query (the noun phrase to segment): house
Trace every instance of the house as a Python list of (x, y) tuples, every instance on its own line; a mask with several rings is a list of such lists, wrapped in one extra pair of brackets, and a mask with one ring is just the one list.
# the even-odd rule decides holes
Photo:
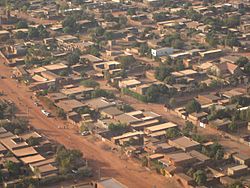
[(162, 143), (153, 143), (149, 142), (151, 143), (146, 144), (144, 149), (146, 149), (144, 150), (148, 153), (167, 153), (172, 152), (176, 149), (174, 147), (169, 145), (169, 144), (164, 142)]
[(4, 138), (1, 139), (0, 142), (17, 157), (23, 157), (30, 156), (34, 155), (38, 153), (34, 148), (29, 146), (23, 139), (16, 135), (15, 136)]
[(99, 97), (101, 98), (96, 98), (84, 101), (84, 103), (92, 109), (93, 109), (98, 111), (109, 107), (113, 107), (117, 105), (116, 104), (115, 102), (110, 102), (105, 98), (103, 97)]
[(143, 139), (144, 133), (141, 131), (138, 131), (134, 132), (128, 132), (123, 134), (119, 136), (112, 137), (111, 140), (112, 142), (116, 144), (123, 145), (131, 139), (137, 140), (139, 141), (137, 142), (142, 144), (143, 143)]
[(66, 43), (77, 42), (78, 40), (78, 38), (71, 35), (61, 35), (63, 36), (59, 36), (55, 38), (59, 45), (64, 45)]
[(174, 179), (175, 177), (176, 181), (180, 182), (180, 184), (181, 184), (183, 188), (189, 188), (195, 185), (195, 181), (190, 177), (183, 173), (178, 173), (174, 174)]
[(12, 72), (15, 77), (18, 78), (22, 78), (23, 76), (23, 78), (27, 76), (28, 76), (28, 72), (25, 70), (24, 65), (20, 65), (22, 66), (18, 66), (14, 67)]
[(20, 158), (20, 159), (23, 163), (27, 165), (28, 164), (30, 164), (38, 162), (45, 160), (45, 158), (39, 154), (35, 154), (37, 155), (28, 156)]
[(67, 99), (67, 96), (61, 93), (48, 93), (47, 97), (53, 102), (56, 103), (60, 101), (61, 100)]
[(189, 120), (196, 122), (197, 122), (203, 119), (203, 118), (207, 117), (208, 114), (205, 112), (197, 112), (199, 113), (195, 112), (188, 115)]
[(211, 50), (203, 52), (199, 52), (200, 56), (205, 59), (213, 59), (217, 58), (223, 54), (221, 53), (223, 53), (221, 49), (214, 49), (216, 50)]
[(104, 117), (110, 118), (113, 119), (114, 117), (115, 116), (123, 114), (122, 110), (121, 112), (117, 107), (110, 106), (112, 107), (105, 108), (101, 110), (100, 109), (100, 114)]
[(191, 150), (189, 153), (191, 156), (196, 158), (197, 160), (206, 165), (207, 163), (208, 165), (211, 161), (211, 159), (207, 156), (203, 154), (198, 151), (194, 150)]
[(227, 175), (230, 176), (239, 176), (244, 175), (248, 173), (248, 166), (244, 165), (236, 165), (238, 166), (229, 167), (227, 170)]
[(227, 119), (214, 119), (216, 120), (209, 121), (209, 126), (210, 126), (218, 130), (227, 130), (229, 124), (231, 124), (231, 120)]
[(59, 102), (55, 103), (56, 106), (64, 110), (64, 112), (68, 113), (69, 112), (76, 111), (81, 108), (86, 107), (86, 104), (84, 104), (74, 99), (67, 99), (69, 100), (65, 99), (67, 100), (60, 100)]
[(236, 63), (240, 57), (241, 56), (235, 55), (227, 55), (229, 56), (224, 56), (220, 58), (220, 61), (223, 62), (228, 62), (233, 64), (237, 64)]
[(166, 154), (164, 158), (159, 161), (160, 162), (164, 164), (166, 161), (168, 165), (169, 164), (173, 165), (177, 167), (178, 166), (184, 167), (192, 165), (194, 165), (192, 164), (198, 160), (190, 155), (190, 154), (182, 152), (178, 152), (180, 153), (174, 153)]
[(137, 110), (139, 111), (134, 111), (122, 114), (114, 117), (116, 120), (131, 126), (132, 127), (137, 130), (142, 130), (143, 128), (156, 123), (160, 121), (161, 117), (160, 115), (150, 111), (143, 111)]
[(182, 137), (181, 137), (174, 139), (169, 139), (168, 142), (170, 145), (183, 150), (184, 151), (189, 151), (198, 149), (200, 147), (200, 143), (197, 142), (185, 136)]
[(135, 117), (133, 117), (133, 116), (126, 113), (123, 114), (119, 115), (114, 117), (115, 120), (122, 123), (129, 125), (135, 124), (143, 121)]
[(5, 40), (10, 38), (10, 32), (6, 30), (0, 30), (0, 39), (4, 41)]
[(233, 154), (232, 157), (236, 162), (242, 165), (245, 165), (250, 166), (250, 156), (249, 156), (245, 154), (239, 153), (235, 153), (237, 154)]
[(168, 123), (164, 123), (162, 124), (156, 125), (149, 127), (145, 128), (145, 134), (149, 135), (156, 132), (164, 131), (164, 132), (168, 129), (173, 128), (177, 128), (178, 126), (178, 125), (171, 122), (166, 122)]
[(94, 90), (94, 88), (82, 86), (80, 86), (74, 87), (73, 85), (73, 87), (61, 89), (60, 92), (65, 95), (68, 96), (75, 96), (81, 94), (85, 96), (87, 96), (91, 94)]
[(48, 71), (50, 71), (56, 74), (58, 74), (62, 71), (66, 71), (68, 68), (68, 66), (63, 63), (55, 63), (57, 64), (52, 64), (43, 66), (44, 69)]
[(26, 141), (32, 137), (33, 138), (38, 139), (36, 140), (41, 141), (42, 140), (42, 136), (38, 133), (34, 131), (26, 133), (24, 133), (19, 135), (20, 139), (21, 138), (25, 141)]
[(160, 120), (158, 119), (148, 119), (150, 120), (141, 121), (137, 123), (132, 123), (130, 126), (135, 130), (139, 131), (139, 130), (143, 131), (146, 127), (148, 127), (156, 125), (160, 123)]
[(157, 57), (166, 56), (167, 55), (171, 55), (174, 51), (174, 49), (173, 48), (165, 47), (163, 48), (151, 49), (151, 52), (152, 56)]
[(98, 181), (94, 183), (94, 187), (97, 188), (126, 188), (128, 187), (124, 185), (115, 179), (113, 178), (106, 178), (104, 179), (98, 180)]
[(80, 122), (81, 122), (82, 119), (80, 114), (76, 112), (72, 111), (73, 112), (69, 112), (67, 115), (67, 118), (68, 122), (74, 125), (76, 125)]
[(118, 83), (120, 88), (132, 88), (137, 86), (141, 84), (142, 83), (138, 80), (134, 79), (127, 78), (129, 79), (125, 79), (118, 82), (120, 83)]
[(102, 59), (90, 54), (86, 54), (88, 55), (81, 55), (80, 58), (81, 61), (85, 61), (86, 60), (88, 62), (93, 64), (102, 62), (103, 60)]
[(243, 75), (243, 73), (240, 68), (240, 67), (234, 64), (228, 62), (224, 62), (224, 63), (217, 64), (211, 67), (211, 71), (218, 77), (220, 77), (224, 78), (230, 75), (233, 75), (238, 76)]

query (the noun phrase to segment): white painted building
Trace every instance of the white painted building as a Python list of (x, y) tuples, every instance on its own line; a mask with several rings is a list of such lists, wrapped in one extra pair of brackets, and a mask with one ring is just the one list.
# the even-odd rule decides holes
[(151, 54), (155, 57), (159, 57), (169, 55), (173, 53), (174, 49), (173, 48), (165, 47), (164, 48), (152, 49), (151, 50)]

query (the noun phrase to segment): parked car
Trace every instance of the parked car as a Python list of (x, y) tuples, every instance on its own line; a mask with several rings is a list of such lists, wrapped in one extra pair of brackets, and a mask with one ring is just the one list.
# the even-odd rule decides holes
[(84, 131), (80, 134), (83, 136), (86, 136), (90, 134), (90, 132), (88, 131)]
[(42, 113), (48, 117), (50, 117), (50, 113), (44, 110), (41, 110)]

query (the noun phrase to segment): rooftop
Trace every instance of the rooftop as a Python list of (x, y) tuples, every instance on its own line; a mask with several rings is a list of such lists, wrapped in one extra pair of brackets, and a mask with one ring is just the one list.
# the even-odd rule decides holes
[(68, 112), (72, 111), (77, 108), (83, 107), (87, 106), (86, 105), (74, 99), (69, 99), (67, 100), (61, 100), (55, 104), (58, 107), (62, 109), (66, 112)]
[(120, 182), (113, 178), (109, 178), (111, 179), (106, 179), (98, 181), (97, 184), (101, 185), (102, 187), (103, 188), (127, 188), (126, 186), (120, 183)]
[(165, 130), (171, 128), (178, 127), (178, 125), (175, 125), (177, 124), (170, 122), (166, 122), (168, 123), (159, 124), (161, 125), (156, 125), (149, 127), (146, 128), (146, 131), (154, 132), (159, 131)]

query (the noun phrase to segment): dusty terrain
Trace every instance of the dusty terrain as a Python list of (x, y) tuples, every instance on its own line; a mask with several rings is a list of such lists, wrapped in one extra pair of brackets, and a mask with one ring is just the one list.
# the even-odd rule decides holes
[(0, 80), (0, 91), (4, 91), (6, 97), (14, 102), (23, 114), (27, 113), (30, 120), (30, 124), (41, 133), (50, 139), (52, 139), (69, 148), (73, 148), (81, 150), (90, 163), (87, 163), (95, 169), (95, 177), (97, 178), (100, 171), (102, 177), (108, 177), (112, 176), (128, 186), (128, 187), (147, 188), (155, 186), (158, 188), (168, 187), (166, 188), (178, 188), (178, 186), (172, 179), (164, 177), (148, 171), (143, 168), (137, 163), (129, 159), (121, 159), (119, 155), (103, 149), (103, 144), (101, 141), (97, 141), (93, 139), (86, 139), (81, 136), (73, 129), (62, 129), (57, 127), (64, 127), (65, 122), (52, 118), (48, 118), (41, 113), (40, 108), (34, 105), (34, 102), (31, 98), (32, 92), (28, 90), (26, 86), (18, 84), (16, 81), (10, 78), (12, 69), (2, 64), (3, 59), (0, 59), (0, 75), (7, 77)]

